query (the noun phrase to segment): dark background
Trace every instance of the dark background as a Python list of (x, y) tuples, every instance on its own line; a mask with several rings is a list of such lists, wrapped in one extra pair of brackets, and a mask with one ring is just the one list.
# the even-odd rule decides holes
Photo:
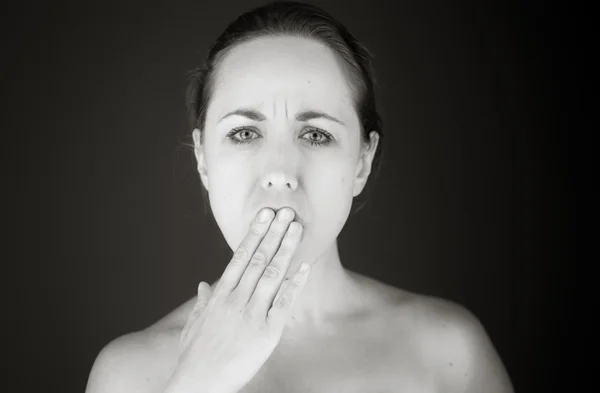
[[(103, 1), (99, 2), (29, 2), (3, 11), (2, 110), (4, 197), (6, 201), (4, 279), (4, 335), (9, 351), (3, 358), (18, 370), (7, 376), (25, 391), (83, 392), (96, 354), (113, 338), (148, 326), (195, 294), (197, 282), (217, 280), (231, 254), (219, 230), (204, 212), (193, 154), (180, 145), (191, 140), (184, 104), (186, 72), (199, 64), (210, 44), (233, 18), (261, 1), (195, 1), (162, 2)], [(375, 0), (350, 2), (318, 1), (374, 52), (379, 101), (385, 127), (383, 168), (366, 207), (348, 221), (339, 238), (342, 262), (351, 269), (402, 288), (447, 298), (463, 304), (482, 321), (505, 364), (518, 393), (557, 390), (567, 378), (566, 337), (570, 332), (571, 292), (574, 282), (574, 205), (565, 110), (561, 42), (565, 13), (545, 2), (390, 1)]]

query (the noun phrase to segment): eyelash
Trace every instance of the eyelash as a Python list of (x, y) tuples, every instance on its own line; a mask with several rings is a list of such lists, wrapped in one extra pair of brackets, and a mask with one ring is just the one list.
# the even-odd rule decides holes
[[(310, 145), (322, 147), (329, 145), (333, 139), (331, 135), (327, 132), (323, 130), (312, 127), (308, 127), (311, 131), (306, 133), (316, 132), (320, 133), (327, 138), (325, 142), (315, 142), (310, 140), (308, 141), (312, 144)], [(247, 140), (239, 140), (232, 137), (232, 136), (237, 134), (241, 131), (248, 130), (246, 131), (257, 132), (247, 127), (238, 127), (233, 129), (226, 135), (233, 143), (238, 144), (246, 144), (250, 143), (251, 139)]]

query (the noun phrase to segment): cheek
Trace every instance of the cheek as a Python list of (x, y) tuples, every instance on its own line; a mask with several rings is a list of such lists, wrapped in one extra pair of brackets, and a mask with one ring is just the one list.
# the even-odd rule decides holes
[(328, 172), (322, 169), (326, 166), (321, 166), (318, 173), (305, 173), (305, 191), (311, 215), (310, 222), (303, 235), (303, 239), (294, 259), (298, 261), (302, 260), (313, 261), (325, 252), (337, 238), (346, 222), (351, 208), (352, 194), (348, 189), (351, 182), (349, 177), (339, 168), (328, 166)]
[(234, 251), (246, 235), (249, 228), (246, 221), (247, 217), (247, 196), (251, 186), (247, 183), (250, 177), (243, 173), (243, 169), (232, 165), (211, 168), (210, 190), (209, 195), (211, 209), (217, 223), (227, 242)]
[(352, 201), (352, 193), (353, 183), (352, 172), (344, 162), (338, 163), (330, 163), (321, 166), (316, 169), (311, 174), (307, 174), (307, 182), (310, 188), (310, 192), (318, 195), (319, 200), (312, 201), (315, 203), (338, 204), (344, 204)]
[(337, 165), (331, 164), (320, 168), (326, 168), (326, 172), (322, 169), (319, 175), (312, 176), (314, 180), (307, 184), (310, 202), (316, 218), (320, 221), (320, 225), (324, 225), (329, 231), (337, 236), (337, 231), (341, 229), (347, 220), (351, 206), (353, 197), (352, 191), (353, 185), (351, 174), (345, 165), (341, 163)]

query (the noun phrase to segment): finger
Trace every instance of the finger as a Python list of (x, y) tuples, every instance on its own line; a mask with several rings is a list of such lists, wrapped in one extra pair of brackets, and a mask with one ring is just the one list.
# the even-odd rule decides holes
[(195, 304), (197, 309), (203, 309), (207, 306), (212, 295), (212, 288), (207, 282), (201, 281), (198, 286), (198, 291), (197, 289), (198, 296)]
[(281, 287), (290, 265), (293, 255), (296, 250), (301, 238), (303, 229), (301, 224), (297, 222), (292, 222), (285, 236), (279, 249), (269, 265), (265, 269), (257, 284), (256, 288), (251, 296), (247, 306), (249, 312), (265, 319), (268, 311), (271, 307)]
[(287, 287), (289, 283), (289, 280), (284, 280), (277, 293), (274, 300), (270, 306), (272, 306), (272, 304), (278, 300), (282, 293)]
[(198, 317), (204, 309), (208, 303), (211, 293), (211, 289), (209, 284), (203, 281), (198, 284), (198, 293), (196, 301), (192, 310), (189, 314), (186, 322), (182, 330), (180, 337), (180, 345), (186, 344), (186, 339), (193, 324)]
[[(220, 279), (215, 292), (218, 295), (231, 293), (237, 286), (252, 256), (268, 231), (271, 221), (274, 216), (274, 212), (270, 209), (266, 208), (261, 210), (253, 222), (247, 235), (238, 247)], [(263, 212), (266, 216), (262, 216)]]
[[(258, 282), (280, 247), (283, 239), (294, 216), (294, 211), (289, 208), (283, 208), (277, 213), (277, 217), (271, 224), (267, 233), (255, 252), (252, 256), (248, 265), (238, 285), (235, 290), (236, 294), (236, 299), (245, 306), (254, 292)], [(267, 270), (267, 275), (274, 275), (276, 272), (274, 267)], [(277, 278), (280, 284), (281, 279)], [(290, 248), (287, 244), (285, 247)]]
[[(302, 263), (297, 271), (291, 280), (288, 280), (288, 284), (285, 290), (282, 291), (281, 295), (274, 303), (268, 312), (266, 321), (269, 328), (280, 334), (283, 330), (287, 321), (291, 315), (294, 304), (298, 296), (305, 286), (311, 269), (310, 265), (306, 263)], [(302, 270), (304, 266), (307, 270)]]

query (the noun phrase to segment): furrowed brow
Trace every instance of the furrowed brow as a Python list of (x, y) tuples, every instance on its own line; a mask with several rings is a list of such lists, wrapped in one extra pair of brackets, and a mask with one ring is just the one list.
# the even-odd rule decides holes
[[(245, 108), (240, 108), (235, 110), (228, 113), (220, 119), (218, 123), (227, 117), (235, 115), (245, 117), (251, 120), (259, 122), (266, 120), (266, 116), (257, 110)], [(323, 112), (310, 110), (298, 113), (295, 118), (298, 121), (306, 121), (320, 118), (335, 122), (342, 125), (346, 125), (341, 121), (334, 117)]]

